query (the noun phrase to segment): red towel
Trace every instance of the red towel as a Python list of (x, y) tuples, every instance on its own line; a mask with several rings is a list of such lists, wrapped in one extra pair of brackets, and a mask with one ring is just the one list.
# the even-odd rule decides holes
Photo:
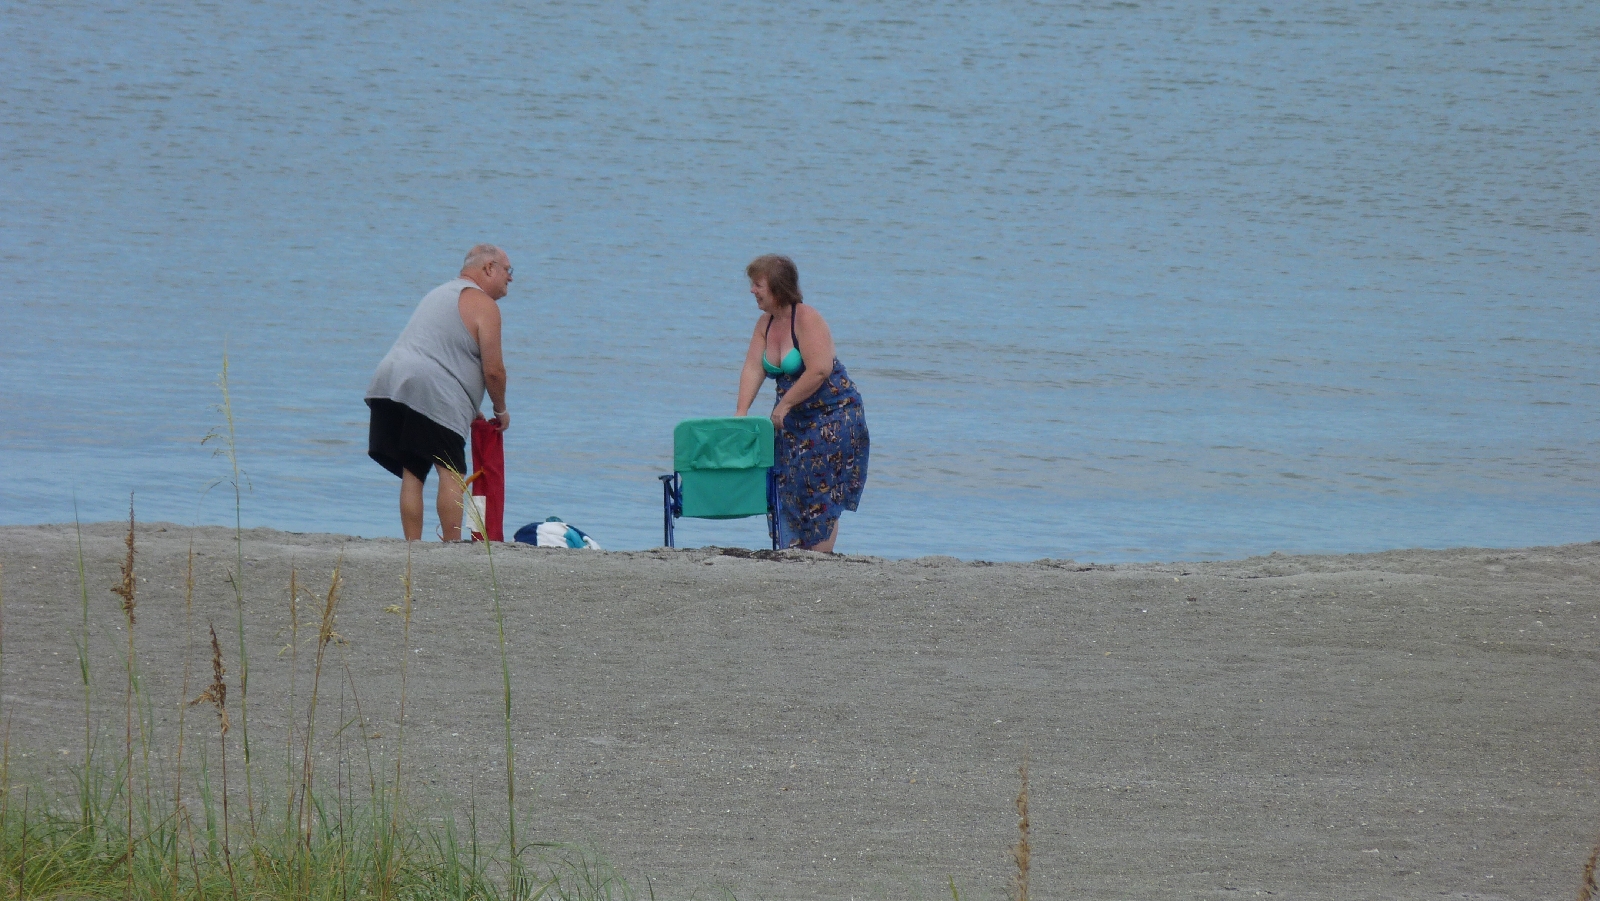
[[(480, 415), (471, 425), (471, 446), (472, 464), (475, 476), (470, 486), (471, 495), (485, 497), (485, 525), (489, 541), (504, 542), (503, 525), (505, 490), (505, 478), (503, 433), (499, 430), (497, 421), (485, 419)], [(469, 521), (462, 524), (470, 530), (475, 525)], [(474, 531), (474, 540), (481, 540), (481, 536)]]

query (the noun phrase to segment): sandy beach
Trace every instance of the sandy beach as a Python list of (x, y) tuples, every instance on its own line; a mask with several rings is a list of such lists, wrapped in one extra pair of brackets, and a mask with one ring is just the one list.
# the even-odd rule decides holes
[[(1600, 829), (1600, 543), (1514, 550), (1416, 550), (1353, 556), (1280, 556), (1210, 563), (1102, 565), (1064, 561), (1000, 564), (698, 549), (616, 553), (496, 546), (493, 555), (509, 649), (522, 828), (535, 840), (589, 843), (602, 851), (639, 887), (671, 899), (731, 890), (741, 899), (948, 898), (951, 878), (965, 899), (1001, 897), (1010, 877), (1019, 763), (1029, 755), (1034, 898), (1539, 899), (1573, 897)], [(359, 722), (373, 755), (387, 760), (397, 732), (401, 656), (409, 661), (405, 756), (413, 797), (463, 809), (474, 799), (480, 820), (495, 824), (505, 800), (502, 695), (488, 558), (482, 547), (425, 545), (412, 549), (415, 608), (409, 644), (401, 641), (405, 543), (248, 529), (243, 537), (245, 630), (250, 651), (250, 726), (263, 772), (280, 773), (291, 681), (303, 705), (314, 624), (302, 625), (299, 662), (289, 652), (289, 575), (319, 597), (340, 565), (337, 664), (353, 685), (323, 710)], [(0, 528), (0, 586), (4, 607), (4, 700), (15, 768), (58, 782), (82, 752), (83, 704), (74, 640), (82, 615), (72, 526)], [(195, 549), (195, 631), (215, 621), (231, 672), (237, 656), (233, 531), (143, 523), (137, 528), (138, 652), (160, 728), (172, 728), (183, 685), (185, 561)], [(101, 726), (120, 737), (122, 619), (115, 584), (126, 526), (108, 522), (82, 528)], [(192, 650), (197, 686), (210, 652), (197, 639)]]

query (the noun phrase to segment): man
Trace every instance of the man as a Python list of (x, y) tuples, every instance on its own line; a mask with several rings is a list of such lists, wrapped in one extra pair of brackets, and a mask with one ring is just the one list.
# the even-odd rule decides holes
[(506, 295), (514, 273), (507, 255), (495, 245), (480, 244), (468, 251), (459, 276), (426, 294), (397, 341), (380, 363), (365, 398), (370, 409), (369, 456), (401, 479), (400, 514), (406, 541), (422, 539), (423, 490), (430, 468), (439, 474), (436, 509), (444, 542), (459, 541), (462, 513), (462, 477), (466, 473), (465, 444), (486, 390), (491, 400), (498, 428), (503, 432), (511, 423), (505, 400), (507, 380), (501, 346), (501, 317), (497, 302)]

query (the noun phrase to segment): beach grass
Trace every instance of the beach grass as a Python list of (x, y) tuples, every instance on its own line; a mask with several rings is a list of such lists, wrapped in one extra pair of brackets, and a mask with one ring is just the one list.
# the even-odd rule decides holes
[[(336, 565), (325, 593), (310, 596), (291, 572), (290, 647), (299, 639), (301, 601), (313, 600), (318, 610), (307, 698), (288, 734), (281, 787), (264, 780), (244, 792), (228, 762), (243, 755), (233, 735), (230, 664), (214, 623), (207, 627), (212, 676), (196, 697), (152, 698), (139, 668), (165, 662), (140, 660), (137, 627), (139, 606), (167, 601), (140, 592), (135, 525), (131, 509), (120, 578), (113, 587), (126, 635), (116, 680), (123, 707), (116, 750), (105, 748), (103, 723), (88, 721), (67, 790), (59, 790), (13, 766), (8, 711), (0, 744), (0, 899), (346, 899), (350, 898), (521, 901), (540, 899), (630, 899), (638, 896), (627, 879), (595, 852), (556, 844), (517, 844), (512, 838), (515, 820), (507, 819), (503, 835), (489, 835), (470, 814), (464, 822), (433, 807), (413, 806), (404, 793), (403, 729), (391, 763), (368, 745), (356, 674), (334, 660), (343, 639), (336, 630), (341, 578)], [(335, 730), (318, 731), (319, 712), (335, 693), (355, 708), (340, 711)], [(195, 705), (211, 712), (207, 741), (185, 744), (186, 732), (200, 727), (183, 713)], [(158, 703), (177, 709), (177, 733), (159, 736), (152, 711)], [(192, 629), (193, 556), (182, 599), (185, 629)], [(86, 695), (104, 677), (82, 651)], [(4, 676), (4, 595), (0, 593), (0, 681)], [(411, 600), (408, 570), (402, 601), (408, 642)], [(335, 772), (323, 772), (315, 763), (332, 750)], [(181, 684), (186, 695), (191, 677), (185, 662)], [(512, 708), (508, 678), (502, 709)]]
[[(506, 778), (507, 844), (510, 851), (512, 871), (511, 877), (514, 883), (525, 881), (526, 877), (521, 871), (521, 849), (517, 839), (515, 749), (513, 721), (513, 696), (511, 675), (506, 643), (504, 610), (501, 600), (500, 585), (494, 562), (493, 541), (487, 540), (489, 532), (481, 511), (475, 503), (463, 503), (463, 514), (470, 509), (471, 523), (477, 533), (486, 537), (483, 541), (496, 634), (497, 649), (502, 677), (502, 708), (504, 731)], [(463, 500), (468, 500), (468, 478), (447, 464), (448, 476), (457, 480)]]

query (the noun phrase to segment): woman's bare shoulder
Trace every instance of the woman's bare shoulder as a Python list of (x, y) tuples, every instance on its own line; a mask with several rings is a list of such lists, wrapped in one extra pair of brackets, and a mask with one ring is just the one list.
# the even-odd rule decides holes
[(803, 303), (796, 306), (796, 317), (798, 324), (802, 327), (809, 325), (826, 327), (826, 321), (820, 312), (810, 303)]

